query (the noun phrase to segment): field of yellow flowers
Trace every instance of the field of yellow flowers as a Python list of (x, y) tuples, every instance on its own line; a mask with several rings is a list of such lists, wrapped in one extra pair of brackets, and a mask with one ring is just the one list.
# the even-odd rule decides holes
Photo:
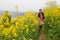
[(46, 40), (60, 40), (60, 7), (57, 7), (53, 8), (49, 8), (45, 9), (44, 14), (45, 12), (45, 23), (43, 29), (44, 27), (45, 39)]
[(9, 12), (5, 12), (1, 15), (0, 16), (0, 40), (37, 40), (38, 38), (38, 26), (37, 15), (34, 14), (34, 12), (25, 12), (24, 16), (17, 16), (13, 18), (12, 16), (11, 18), (11, 14)]
[[(9, 12), (5, 12), (1, 14), (3, 15), (0, 15), (0, 40), (38, 40), (38, 14), (36, 14), (32, 11), (28, 12), (26, 12), (25, 11), (24, 16), (21, 16), (19, 15), (15, 17), (11, 17), (11, 13)], [(51, 8), (49, 9), (45, 9), (44, 12), (45, 19), (45, 23), (43, 27), (44, 35), (45, 36), (44, 40), (60, 40), (60, 8)]]

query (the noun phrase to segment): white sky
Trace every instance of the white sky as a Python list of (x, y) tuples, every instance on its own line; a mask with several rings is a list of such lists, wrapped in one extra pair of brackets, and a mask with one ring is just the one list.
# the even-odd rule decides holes
[[(16, 5), (18, 5), (19, 9), (20, 12), (29, 11), (30, 10), (37, 11), (41, 8), (45, 7), (45, 3), (50, 0), (0, 0), (0, 12), (2, 10), (15, 11), (16, 11), (15, 8)], [(54, 0), (57, 1), (57, 2), (60, 6), (60, 0)], [(52, 1), (53, 0), (51, 0), (51, 1)]]

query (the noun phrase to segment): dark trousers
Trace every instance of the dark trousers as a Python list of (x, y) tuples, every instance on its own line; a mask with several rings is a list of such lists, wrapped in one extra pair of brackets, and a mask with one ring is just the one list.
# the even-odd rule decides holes
[(42, 29), (42, 26), (44, 25), (39, 25), (38, 30), (38, 32), (39, 34)]

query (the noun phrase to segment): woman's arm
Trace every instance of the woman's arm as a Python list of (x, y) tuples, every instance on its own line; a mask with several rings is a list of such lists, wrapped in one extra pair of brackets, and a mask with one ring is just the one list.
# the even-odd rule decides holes
[(38, 13), (38, 19), (40, 17), (40, 13)]

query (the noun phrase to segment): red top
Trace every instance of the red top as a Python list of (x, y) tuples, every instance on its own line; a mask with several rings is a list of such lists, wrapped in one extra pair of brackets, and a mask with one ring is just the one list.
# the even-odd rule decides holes
[(43, 21), (43, 16), (41, 12), (40, 15), (40, 20)]

